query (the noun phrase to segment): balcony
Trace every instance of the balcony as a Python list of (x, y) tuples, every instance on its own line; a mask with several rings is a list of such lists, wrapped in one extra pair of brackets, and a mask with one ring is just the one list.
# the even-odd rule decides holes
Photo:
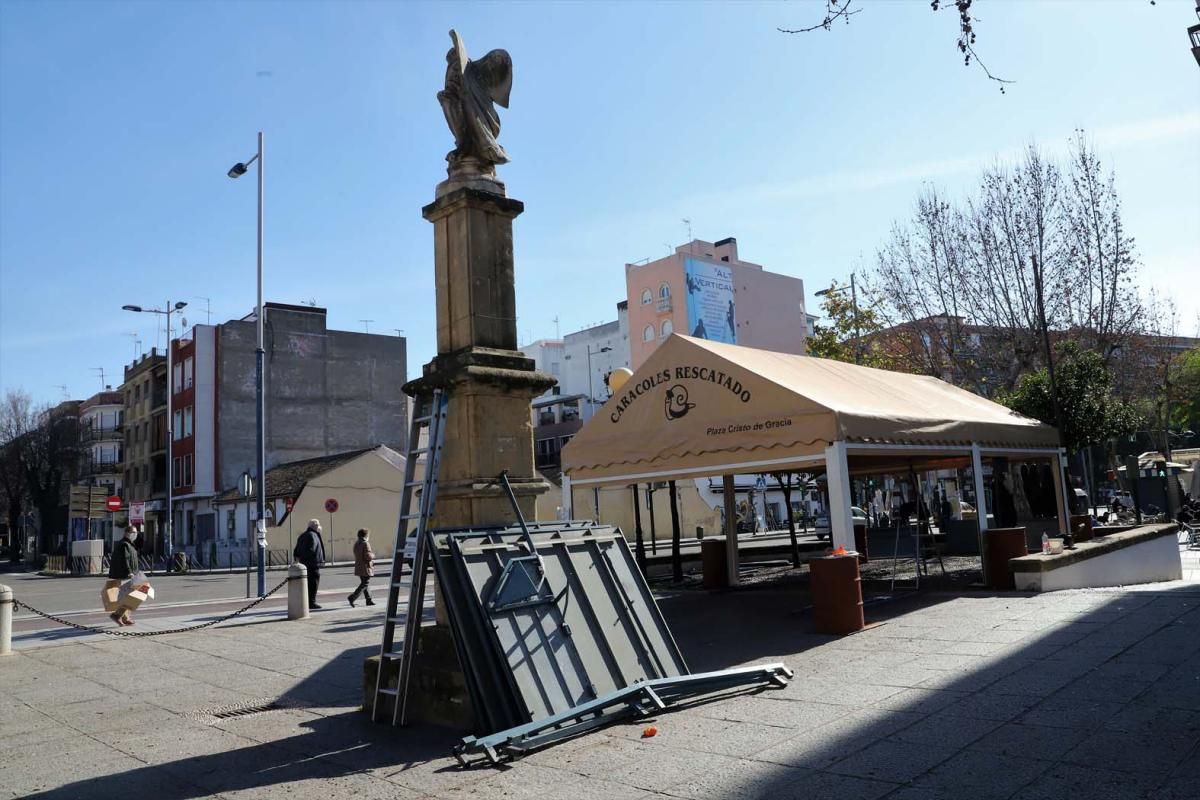
[(672, 299), (669, 297), (658, 299), (656, 303), (656, 311), (659, 313), (665, 313), (673, 311)]
[(80, 440), (85, 443), (103, 441), (120, 441), (123, 439), (124, 425), (116, 425), (103, 427), (82, 426), (80, 430)]
[(89, 475), (114, 474), (121, 474), (124, 470), (124, 465), (123, 461), (105, 460), (99, 461), (91, 461), (85, 464), (83, 470), (84, 474)]

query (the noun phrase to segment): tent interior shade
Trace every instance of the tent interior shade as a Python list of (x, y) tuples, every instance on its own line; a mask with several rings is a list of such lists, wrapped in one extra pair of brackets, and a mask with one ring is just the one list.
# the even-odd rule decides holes
[[(598, 483), (692, 475), (821, 468), (825, 448), (836, 440), (848, 442), (851, 470), (861, 470), (871, 462), (930, 468), (969, 459), (969, 445), (1027, 451), (1048, 451), (1059, 447), (1056, 429), (1018, 414), (1001, 405), (932, 377), (891, 372), (818, 358), (759, 350), (672, 334), (563, 449), (563, 468), (575, 482)], [(878, 452), (856, 452), (855, 444), (880, 448)]]

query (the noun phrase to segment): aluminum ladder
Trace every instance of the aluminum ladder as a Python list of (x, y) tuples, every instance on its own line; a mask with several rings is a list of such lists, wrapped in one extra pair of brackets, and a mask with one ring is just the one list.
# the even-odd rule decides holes
[[(391, 724), (405, 725), (408, 689), (422, 616), (425, 591), (425, 574), (429, 561), (426, 543), (426, 531), (435, 506), (441, 457), (444, 444), (448, 397), (442, 390), (436, 390), (430, 395), (418, 396), (414, 405), (414, 417), (411, 424), (401, 497), (400, 515), (395, 541), (382, 643), (371, 718), (379, 722), (384, 697), (394, 697)], [(405, 617), (397, 615), (403, 568), (405, 559), (411, 560), (411, 578), (408, 604)], [(395, 689), (386, 686), (387, 668), (392, 661), (399, 661), (398, 679)], [(395, 628), (400, 622), (404, 622), (404, 634), (400, 649), (395, 649)], [(417, 461), (425, 455), (425, 472), (421, 479), (415, 479)], [(421, 487), (420, 497), (416, 500), (417, 512), (413, 511), (415, 489)], [(413, 547), (408, 547), (410, 529), (413, 534)], [(425, 433), (425, 445), (420, 442)]]

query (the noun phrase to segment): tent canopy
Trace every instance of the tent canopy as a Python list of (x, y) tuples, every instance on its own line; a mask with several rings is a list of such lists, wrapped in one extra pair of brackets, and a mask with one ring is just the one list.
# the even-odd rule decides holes
[(674, 334), (668, 338), (618, 392), (614, 394), (563, 450), (564, 469), (575, 482), (613, 482), (744, 471), (766, 472), (820, 464), (827, 446), (836, 441), (878, 449), (879, 460), (908, 454), (940, 459), (972, 445), (1028, 451), (1058, 448), (1056, 429), (1018, 414), (1008, 408), (934, 378), (892, 372), (818, 358), (758, 350)]

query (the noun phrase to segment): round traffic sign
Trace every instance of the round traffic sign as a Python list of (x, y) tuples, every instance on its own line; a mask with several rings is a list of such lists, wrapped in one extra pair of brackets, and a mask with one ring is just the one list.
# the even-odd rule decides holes
[(291, 512), (294, 506), (294, 498), (286, 498), (285, 501), (285, 507), (286, 511)]
[(117, 496), (109, 496), (106, 501), (106, 507), (108, 511), (113, 512), (119, 511), (122, 506), (121, 498)]
[(339, 505), (337, 500), (333, 498), (330, 498), (325, 501), (324, 506), (325, 510), (329, 513), (333, 513), (338, 511)]

